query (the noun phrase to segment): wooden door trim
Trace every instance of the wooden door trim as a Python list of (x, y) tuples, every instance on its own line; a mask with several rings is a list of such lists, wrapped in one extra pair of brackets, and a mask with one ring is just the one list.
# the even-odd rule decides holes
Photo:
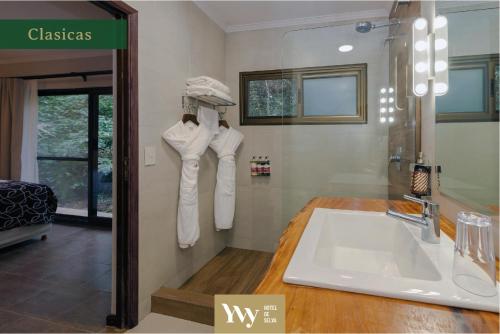
[(116, 288), (116, 314), (108, 315), (107, 324), (113, 326), (123, 328), (131, 328), (137, 325), (138, 321), (138, 169), (138, 38), (138, 11), (122, 1), (90, 1), (90, 2), (114, 15), (118, 19), (127, 19), (128, 32), (127, 49), (117, 50), (115, 54), (116, 66), (116, 86), (115, 90), (116, 102), (116, 194)]

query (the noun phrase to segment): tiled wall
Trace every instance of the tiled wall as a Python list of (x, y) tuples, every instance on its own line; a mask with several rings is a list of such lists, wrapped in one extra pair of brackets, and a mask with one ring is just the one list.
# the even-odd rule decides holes
[[(213, 195), (217, 160), (215, 155), (209, 149), (200, 161), (199, 194), (201, 238), (194, 247), (182, 250), (178, 247), (176, 229), (176, 220), (181, 161), (178, 153), (162, 140), (161, 135), (164, 131), (179, 121), (182, 115), (181, 100), (186, 78), (198, 75), (208, 75), (224, 81), (224, 32), (198, 9), (193, 2), (141, 2), (137, 1), (130, 4), (139, 11), (139, 120), (140, 154), (139, 177), (140, 182), (139, 211), (139, 281), (140, 318), (144, 317), (150, 309), (150, 297), (153, 292), (164, 284), (173, 287), (180, 285), (225, 246), (224, 232), (215, 232), (213, 218)], [(156, 147), (156, 166), (144, 166), (144, 149), (146, 145)]]

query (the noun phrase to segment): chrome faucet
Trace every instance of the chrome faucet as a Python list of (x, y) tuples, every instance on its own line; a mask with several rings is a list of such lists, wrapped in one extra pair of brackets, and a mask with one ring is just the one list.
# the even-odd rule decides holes
[(440, 222), (439, 205), (430, 201), (425, 199), (421, 199), (407, 195), (402, 196), (408, 200), (418, 203), (422, 205), (422, 216), (420, 217), (397, 212), (392, 210), (387, 210), (387, 215), (400, 219), (418, 226), (421, 228), (421, 239), (427, 242), (436, 244), (440, 242)]

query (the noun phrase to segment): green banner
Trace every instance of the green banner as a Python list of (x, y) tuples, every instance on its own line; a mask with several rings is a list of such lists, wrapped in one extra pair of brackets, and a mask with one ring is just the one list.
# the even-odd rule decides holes
[(127, 20), (0, 20), (0, 49), (127, 49)]

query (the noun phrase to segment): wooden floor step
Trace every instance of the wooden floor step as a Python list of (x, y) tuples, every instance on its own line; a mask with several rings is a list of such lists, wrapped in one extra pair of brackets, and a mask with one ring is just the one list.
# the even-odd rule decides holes
[(190, 278), (179, 288), (183, 290), (188, 290), (210, 295), (221, 294), (252, 294), (266, 273), (274, 253), (226, 247)]
[(151, 308), (152, 312), (162, 314), (213, 326), (214, 316), (214, 296), (187, 290), (174, 289), (162, 287), (152, 295), (151, 304), (152, 302)]
[(209, 325), (213, 325), (214, 313), (214, 294), (251, 294), (263, 278), (272, 259), (272, 253), (226, 247), (190, 278), (178, 289), (162, 287), (152, 296), (152, 312), (162, 314)]

